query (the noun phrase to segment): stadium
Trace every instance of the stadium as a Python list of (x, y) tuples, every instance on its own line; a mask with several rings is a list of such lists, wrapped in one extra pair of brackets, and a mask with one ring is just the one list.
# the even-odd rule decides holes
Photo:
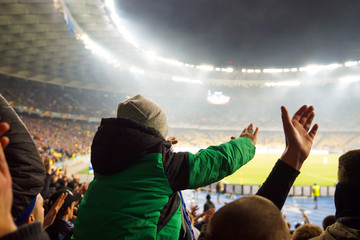
[[(121, 7), (121, 1), (103, 0), (42, 0), (8, 1), (0, 0), (0, 93), (15, 110), (27, 127), (44, 162), (49, 162), (54, 172), (60, 172), (68, 175), (66, 181), (72, 181), (70, 177), (73, 173), (77, 182), (89, 181), (94, 177), (89, 169), (91, 148), (91, 143), (102, 118), (116, 117), (117, 104), (137, 94), (142, 94), (157, 103), (166, 113), (169, 129), (168, 136), (175, 136), (179, 142), (174, 147), (175, 152), (194, 152), (229, 141), (231, 136), (237, 137), (251, 123), (259, 128), (255, 157), (251, 162), (223, 180), (225, 188), (221, 198), (222, 202), (230, 202), (233, 196), (255, 194), (264, 182), (284, 150), (285, 142), (280, 107), (284, 105), (292, 116), (301, 105), (315, 106), (315, 121), (319, 126), (310, 154), (290, 191), (284, 210), (292, 224), (303, 221), (299, 209), (305, 209), (312, 222), (320, 226), (323, 217), (335, 213), (333, 199), (337, 178), (339, 156), (350, 150), (360, 148), (360, 114), (359, 110), (360, 96), (360, 54), (345, 49), (341, 54), (325, 58), (317, 56), (289, 61), (291, 54), (306, 54), (291, 51), (288, 58), (273, 58), (274, 62), (266, 55), (261, 61), (258, 56), (241, 56), (250, 60), (241, 62), (232, 55), (215, 57), (210, 55), (198, 56), (194, 46), (187, 48), (170, 36), (161, 43), (156, 52), (150, 48), (154, 38), (139, 34), (140, 30)], [(214, 193), (216, 183), (203, 188), (198, 197), (190, 190), (184, 192), (186, 205), (204, 205), (206, 192)], [(312, 209), (312, 186), (315, 182), (321, 186), (319, 208), (317, 212)], [(156, 35), (158, 29), (154, 29), (151, 34)], [(218, 209), (224, 203), (216, 203)], [(146, 19), (138, 22), (146, 24)], [(196, 53), (191, 55), (182, 51)]]

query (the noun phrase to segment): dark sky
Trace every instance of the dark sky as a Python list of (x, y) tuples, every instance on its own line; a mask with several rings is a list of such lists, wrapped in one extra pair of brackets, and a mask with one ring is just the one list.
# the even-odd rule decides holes
[(208, 63), (226, 66), (228, 61), (233, 61), (233, 66), (256, 67), (275, 67), (298, 66), (315, 63), (322, 64), (341, 62), (348, 60), (360, 60), (360, 0), (234, 0), (118, 0), (117, 5), (121, 16), (130, 22), (130, 27), (141, 40), (140, 44), (146, 49), (153, 48), (160, 55), (167, 57), (173, 57), (179, 60), (195, 64)]

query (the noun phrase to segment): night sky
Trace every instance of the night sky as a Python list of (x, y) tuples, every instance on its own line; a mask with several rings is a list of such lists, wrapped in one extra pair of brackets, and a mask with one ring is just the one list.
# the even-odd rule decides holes
[(282, 67), (301, 66), (307, 64), (326, 64), (351, 60), (360, 60), (360, 0), (354, 0), (232, 0), (118, 0), (117, 5), (120, 16), (128, 21), (128, 26), (140, 40), (140, 45), (146, 49), (155, 49), (159, 56), (172, 57), (185, 62), (196, 64), (206, 63), (224, 66), (228, 65), (248, 67)]

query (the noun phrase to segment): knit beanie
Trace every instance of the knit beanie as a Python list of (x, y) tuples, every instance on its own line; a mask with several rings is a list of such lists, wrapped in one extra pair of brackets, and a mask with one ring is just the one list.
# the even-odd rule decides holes
[(164, 138), (167, 136), (168, 130), (167, 119), (165, 114), (161, 108), (157, 104), (150, 100), (139, 94), (132, 97), (123, 102), (118, 103), (117, 118), (124, 118), (133, 120), (145, 125), (153, 128), (160, 132), (160, 133)]

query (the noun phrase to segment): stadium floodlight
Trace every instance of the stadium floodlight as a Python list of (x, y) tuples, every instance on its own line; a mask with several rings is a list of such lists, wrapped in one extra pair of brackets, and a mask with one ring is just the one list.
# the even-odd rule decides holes
[(342, 66), (342, 64), (334, 63), (335, 64), (321, 65), (309, 65), (304, 67), (300, 67), (299, 70), (301, 72), (316, 72), (324, 70), (329, 70), (336, 69)]
[(277, 86), (277, 83), (275, 82), (267, 82), (266, 81), (265, 86), (269, 87), (273, 87)]
[(284, 67), (283, 72), (288, 73), (286, 72), (290, 72), (290, 69), (289, 68), (285, 68)]
[(261, 69), (255, 69), (255, 73), (261, 73)]
[(343, 64), (347, 67), (355, 66), (358, 65), (358, 61), (348, 61)]
[(277, 82), (277, 86), (288, 86), (290, 87), (295, 86), (299, 86), (301, 84), (300, 81), (283, 81), (281, 82)]
[(230, 73), (234, 71), (234, 69), (232, 68), (221, 68), (222, 73), (223, 72), (227, 72)]
[(256, 71), (253, 69), (247, 69), (247, 73), (254, 73)]
[(298, 72), (298, 68), (291, 68), (290, 71), (293, 72)]
[(246, 69), (242, 69), (242, 72), (245, 73), (248, 71)]
[(113, 64), (114, 67), (118, 67), (120, 66), (119, 61), (115, 58), (106, 50), (96, 43), (85, 34), (81, 34), (79, 38), (83, 43), (86, 49), (89, 49), (93, 54), (97, 55), (101, 58), (105, 59), (107, 63), (112, 64)]
[(177, 66), (185, 66), (185, 63), (179, 61), (174, 59), (169, 59), (161, 57), (157, 57), (158, 60), (165, 63)]
[(282, 81), (280, 82), (267, 82), (266, 81), (265, 86), (270, 87), (276, 87), (276, 86), (280, 87), (284, 86), (289, 87), (299, 86), (301, 84), (300, 81)]
[(114, 5), (114, 0), (105, 0), (104, 3), (106, 7), (109, 11), (110, 12), (109, 16), (112, 21), (114, 24), (117, 30), (121, 33), (124, 38), (124, 39), (137, 48), (139, 47), (138, 43), (137, 42), (130, 32), (126, 29), (123, 23), (122, 19), (120, 19), (116, 12), (115, 3)]
[(221, 68), (217, 67), (216, 69), (215, 67), (215, 71), (221, 71)]
[(178, 77), (174, 76), (172, 78), (173, 81), (178, 82), (194, 83), (197, 84), (202, 84), (204, 83), (200, 80), (196, 80), (182, 77)]
[(282, 73), (283, 71), (283, 69), (277, 68), (273, 68), (269, 69), (263, 69), (263, 72), (266, 73)]
[(214, 71), (214, 67), (210, 65), (197, 65), (196, 68), (204, 71)]
[(149, 50), (150, 51), (146, 51), (146, 53), (147, 57), (151, 60), (153, 60), (157, 59), (157, 55), (155, 51)]
[(339, 78), (339, 82), (342, 83), (349, 83), (360, 82), (360, 76), (347, 76)]
[(134, 74), (139, 75), (144, 75), (145, 73), (145, 71), (139, 68), (133, 66), (131, 67), (130, 67), (129, 71)]

